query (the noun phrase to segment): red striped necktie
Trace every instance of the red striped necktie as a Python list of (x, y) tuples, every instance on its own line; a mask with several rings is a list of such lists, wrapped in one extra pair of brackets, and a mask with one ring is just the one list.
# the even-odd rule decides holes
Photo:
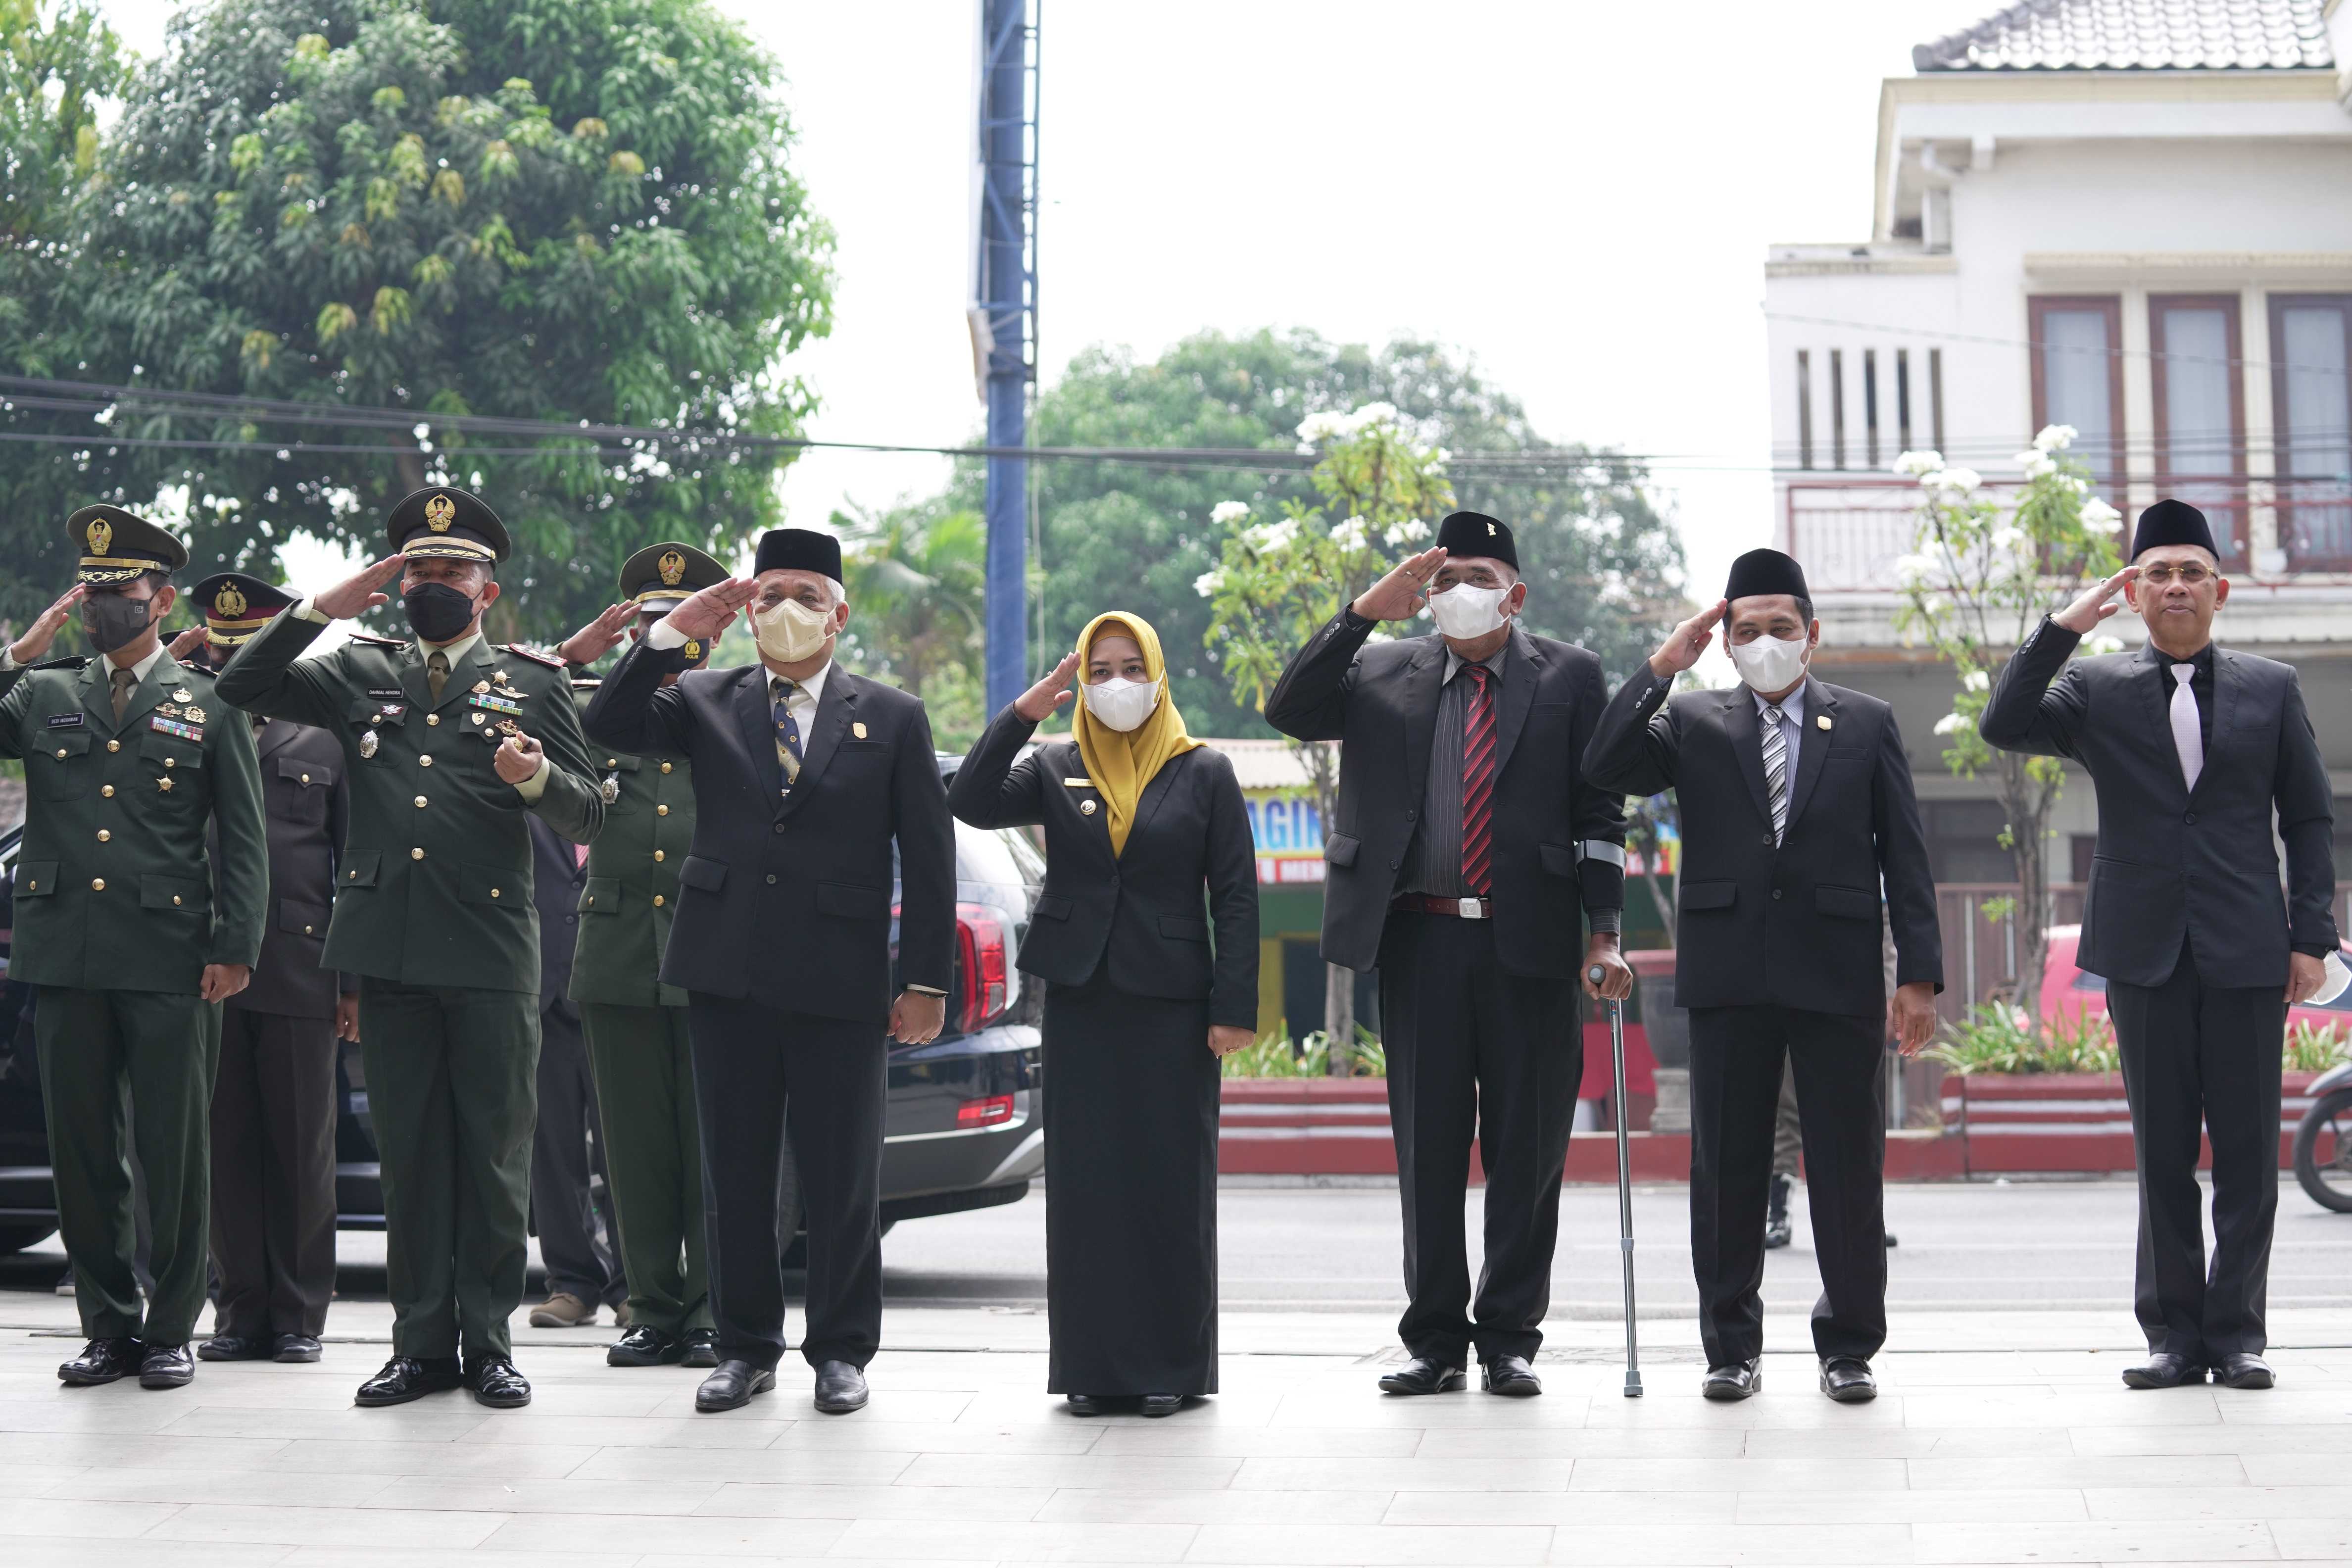
[(1490, 685), (1491, 672), (1484, 664), (1469, 664), (1463, 670), (1473, 681), (1465, 721), (1463, 758), (1464, 779), (1462, 843), (1464, 885), (1470, 895), (1484, 898), (1489, 891), (1492, 830), (1492, 799), (1496, 756), (1496, 720)]

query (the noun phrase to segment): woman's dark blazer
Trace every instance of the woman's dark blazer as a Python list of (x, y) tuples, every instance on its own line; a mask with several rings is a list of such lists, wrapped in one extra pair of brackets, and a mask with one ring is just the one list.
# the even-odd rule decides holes
[(1181, 1000), (1208, 998), (1212, 1025), (1256, 1028), (1259, 930), (1255, 851), (1244, 799), (1228, 758), (1210, 747), (1195, 747), (1165, 763), (1143, 790), (1123, 854), (1112, 854), (1107, 805), (1090, 780), (1075, 742), (1051, 742), (1014, 763), (1035, 727), (1007, 705), (967, 757), (949, 791), (950, 808), (960, 820), (982, 828), (1043, 825), (1046, 840), (1047, 875), (1017, 967), (1057, 984), (1087, 983), (1108, 952), (1110, 984), (1132, 994)]

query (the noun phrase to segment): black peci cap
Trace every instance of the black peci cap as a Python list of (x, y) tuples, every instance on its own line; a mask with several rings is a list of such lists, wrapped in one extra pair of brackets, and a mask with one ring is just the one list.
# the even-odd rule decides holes
[(1452, 558), (1486, 558), (1502, 561), (1516, 573), (1519, 568), (1511, 531), (1507, 525), (1486, 514), (1470, 511), (1455, 511), (1444, 519), (1433, 543), (1445, 549)]
[(184, 543), (165, 530), (119, 507), (96, 503), (76, 510), (66, 522), (68, 537), (80, 552), (77, 581), (92, 586), (111, 587), (150, 572), (173, 573), (186, 566), (189, 555)]
[(2167, 498), (2157, 501), (2143, 510), (2137, 521), (2133, 540), (2131, 560), (2151, 549), (2173, 545), (2191, 545), (2202, 548), (2218, 560), (2219, 552), (2208, 520), (2200, 510), (2182, 500)]
[(645, 610), (664, 611), (702, 589), (725, 581), (730, 575), (726, 568), (705, 552), (681, 542), (667, 542), (647, 546), (631, 555), (620, 569), (619, 591)]
[(201, 609), (206, 622), (207, 642), (215, 647), (235, 647), (247, 641), (282, 610), (297, 601), (297, 596), (249, 574), (227, 571), (206, 578), (189, 588), (190, 597)]
[(1810, 602), (1811, 596), (1801, 567), (1792, 557), (1774, 549), (1759, 548), (1742, 554), (1731, 565), (1724, 595), (1726, 601), (1761, 595), (1788, 595)]
[(755, 575), (773, 570), (798, 570), (821, 574), (839, 584), (843, 581), (840, 542), (835, 535), (798, 529), (778, 529), (766, 531), (760, 541), (755, 562)]
[(461, 559), (488, 565), (506, 560), (511, 550), (510, 540), (497, 514), (477, 496), (455, 487), (429, 487), (412, 493), (394, 505), (387, 518), (387, 537), (393, 549), (411, 557)]

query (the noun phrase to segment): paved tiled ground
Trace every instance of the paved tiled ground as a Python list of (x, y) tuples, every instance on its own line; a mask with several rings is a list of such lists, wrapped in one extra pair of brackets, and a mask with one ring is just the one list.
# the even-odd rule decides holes
[(725, 1417), (691, 1414), (695, 1373), (610, 1371), (579, 1336), (525, 1332), (519, 1358), (539, 1390), (528, 1412), (489, 1414), (457, 1394), (384, 1412), (352, 1409), (350, 1390), (383, 1356), (384, 1307), (345, 1303), (322, 1365), (206, 1367), (187, 1391), (62, 1390), (52, 1367), (70, 1348), (70, 1303), (20, 1291), (1, 1298), (0, 1385), (0, 1563), (327, 1564), (393, 1568), (460, 1563), (598, 1568), (748, 1560), (1267, 1563), (2032, 1563), (2352, 1560), (2352, 1311), (2280, 1312), (2277, 1392), (2130, 1394), (2115, 1381), (2130, 1342), (2124, 1312), (1916, 1313), (1898, 1319), (1874, 1406), (1834, 1407), (1814, 1392), (1801, 1317), (1776, 1320), (1764, 1396), (1731, 1408), (1699, 1401), (1691, 1322), (1652, 1322), (1648, 1397), (1624, 1400), (1612, 1323), (1559, 1325), (1541, 1400), (1382, 1399), (1371, 1386), (1391, 1335), (1385, 1313), (1228, 1313), (1223, 1396), (1170, 1421), (1073, 1419), (1044, 1394), (1043, 1317), (1034, 1312), (892, 1307), (870, 1409), (845, 1419), (814, 1415), (805, 1370), (789, 1363), (780, 1393)]

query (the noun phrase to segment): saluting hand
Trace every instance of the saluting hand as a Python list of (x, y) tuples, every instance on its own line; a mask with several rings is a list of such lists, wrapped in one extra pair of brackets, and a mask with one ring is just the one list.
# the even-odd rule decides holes
[(755, 580), (731, 577), (701, 590), (673, 608), (665, 620), (689, 639), (715, 640), (734, 617), (735, 614), (749, 605), (756, 593)]
[(1356, 615), (1377, 621), (1400, 620), (1412, 618), (1425, 604), (1428, 584), (1449, 555), (1444, 547), (1435, 547), (1411, 556), (1391, 570), (1352, 603)]
[(378, 590), (399, 575), (404, 566), (404, 555), (395, 553), (380, 560), (325, 591), (312, 596), (312, 608), (331, 619), (352, 618), (389, 602), (390, 595)]
[(570, 664), (583, 667), (593, 663), (624, 640), (628, 626), (637, 613), (635, 604), (624, 600), (603, 611), (592, 623), (577, 631), (557, 647), (556, 652)]
[(2051, 617), (2054, 625), (2079, 635), (2090, 632), (2101, 622), (2116, 614), (2123, 606), (2114, 600), (2126, 584), (2137, 578), (2139, 568), (2127, 564), (2118, 572), (2086, 591), (2070, 605)]
[(1054, 668), (1013, 701), (1013, 707), (1021, 717), (1034, 724), (1049, 717), (1061, 706), (1073, 700), (1072, 687), (1079, 655), (1074, 650), (1066, 655)]
[(1727, 599), (1679, 624), (1648, 661), (1653, 673), (1662, 679), (1672, 679), (1675, 675), (1692, 668), (1713, 641), (1713, 629), (1727, 613)]
[(204, 645), (208, 634), (207, 626), (197, 625), (177, 635), (169, 646), (169, 653), (175, 661), (184, 661)]
[(539, 742), (526, 733), (519, 732), (507, 738), (494, 752), (494, 766), (499, 777), (509, 784), (519, 786), (529, 782), (538, 772), (544, 759), (543, 749)]
[(77, 584), (41, 614), (23, 637), (10, 647), (10, 658), (19, 665), (26, 665), (44, 658), (55, 638), (88, 592), (86, 585)]

